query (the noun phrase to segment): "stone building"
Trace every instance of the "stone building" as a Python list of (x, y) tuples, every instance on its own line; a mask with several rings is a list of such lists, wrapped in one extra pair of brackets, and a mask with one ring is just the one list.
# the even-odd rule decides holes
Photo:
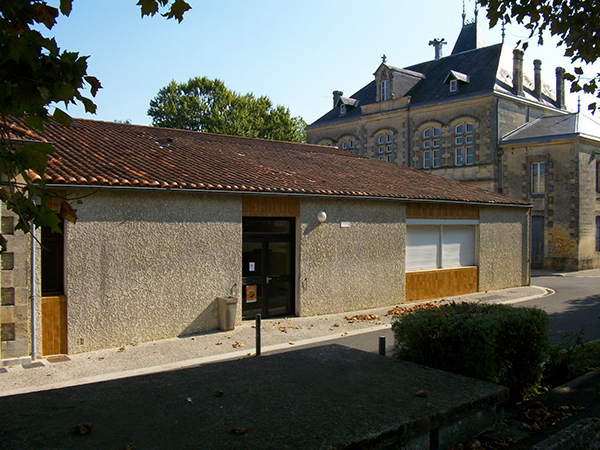
[[(306, 128), (308, 143), (336, 146), (360, 155), (395, 163), (473, 185), (494, 192), (509, 194), (528, 201), (533, 197), (520, 189), (531, 176), (531, 170), (542, 167), (531, 162), (525, 169), (519, 168), (518, 174), (510, 172), (515, 166), (503, 152), (502, 139), (523, 125), (544, 117), (565, 114), (564, 68), (555, 68), (555, 90), (542, 81), (542, 61), (535, 60), (531, 71), (525, 69), (523, 51), (507, 49), (503, 44), (486, 46), (476, 21), (465, 23), (463, 14), (463, 27), (450, 56), (441, 57), (441, 40), (429, 42), (437, 48), (435, 59), (405, 68), (390, 66), (384, 58), (374, 74), (374, 80), (349, 97), (337, 90), (333, 92), (333, 108)], [(582, 257), (562, 253), (564, 248), (548, 242), (559, 219), (557, 214), (544, 213), (535, 217), (545, 217), (544, 232), (533, 234), (534, 247), (542, 249), (542, 259), (536, 261), (540, 267), (569, 269), (600, 267), (600, 254), (596, 251)], [(578, 225), (588, 237), (600, 210), (600, 205), (596, 202)], [(580, 207), (555, 196), (553, 210), (570, 211), (563, 217), (572, 216), (571, 209)], [(539, 150), (550, 159), (555, 147), (544, 145), (549, 141), (543, 138)], [(595, 180), (580, 178), (581, 190), (595, 190)], [(567, 235), (574, 241), (568, 248), (579, 246), (580, 233), (570, 231)], [(570, 217), (560, 226), (569, 229)], [(576, 160), (579, 156), (570, 154)]]
[[(237, 321), (262, 313), (264, 317), (287, 315), (309, 316), (395, 305), (404, 301), (529, 285), (529, 203), (398, 165), (360, 157), (338, 148), (234, 137), (186, 131), (77, 119), (69, 128), (50, 121), (42, 137), (52, 142), (56, 150), (49, 158), (45, 185), (57, 194), (56, 207), (66, 199), (82, 198), (75, 224), (65, 221), (63, 235), (43, 229), (35, 232), (43, 247), (22, 232), (12, 230), (13, 217), (3, 209), (2, 225), (9, 245), (2, 255), (1, 359), (8, 363), (31, 354), (75, 353), (215, 330), (219, 325), (216, 297), (235, 296), (239, 301)], [(17, 146), (25, 122), (15, 120), (10, 126)]]
[(529, 122), (503, 137), (500, 142), (502, 170), (506, 194), (516, 198), (529, 199), (533, 205), (531, 222), (532, 238), (531, 258), (533, 267), (547, 267), (574, 270), (599, 267), (600, 237), (600, 124), (578, 113), (546, 116)]

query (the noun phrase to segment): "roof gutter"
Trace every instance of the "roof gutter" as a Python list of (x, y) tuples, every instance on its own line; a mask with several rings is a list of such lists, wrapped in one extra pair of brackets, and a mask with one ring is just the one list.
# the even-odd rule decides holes
[(435, 203), (456, 204), (486, 206), (498, 206), (532, 208), (531, 204), (504, 203), (488, 202), (472, 202), (461, 200), (439, 199), (402, 198), (392, 197), (380, 197), (368, 195), (326, 194), (315, 194), (288, 192), (248, 191), (210, 190), (175, 188), (173, 189), (150, 187), (109, 186), (89, 185), (46, 184), (46, 188), (50, 189), (99, 190), (114, 190), (126, 192), (135, 192), (142, 191), (151, 192), (174, 193), (212, 194), (231, 195), (241, 195), (282, 196), (304, 198), (339, 199), (354, 200), (372, 200), (396, 202), (419, 203)]

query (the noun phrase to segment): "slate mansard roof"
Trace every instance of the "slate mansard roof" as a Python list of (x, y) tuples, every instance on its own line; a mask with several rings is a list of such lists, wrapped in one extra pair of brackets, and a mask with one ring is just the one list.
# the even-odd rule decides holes
[[(146, 126), (76, 119), (69, 128), (52, 121), (45, 124), (43, 137), (57, 150), (48, 157), (48, 166), (43, 176), (48, 184), (56, 187), (147, 188), (159, 190), (207, 192), (213, 191), (245, 193), (362, 198), (459, 202), (524, 206), (528, 203), (399, 165), (377, 160), (368, 159), (334, 147), (254, 139)], [(12, 119), (12, 124), (25, 129), (24, 121)], [(12, 134), (18, 134), (15, 127)], [(25, 139), (32, 140), (29, 134)]]
[[(478, 33), (477, 26), (465, 25), (452, 55), (435, 60), (431, 60), (401, 69), (397, 69), (388, 65), (388, 68), (396, 72), (407, 71), (423, 75), (421, 79), (403, 95), (410, 98), (410, 106), (414, 107), (477, 95), (496, 93), (515, 95), (513, 87), (513, 59), (512, 51), (501, 44), (484, 47), (475, 47), (479, 41), (467, 45), (463, 40), (476, 39), (471, 36), (463, 37), (465, 30)], [(349, 97), (358, 101), (358, 107), (348, 109), (345, 115), (340, 117), (339, 110), (334, 108), (311, 124), (307, 128), (361, 117), (361, 106), (376, 103), (376, 81), (374, 80)], [(467, 76), (469, 82), (462, 84), (458, 92), (450, 92), (446, 80), (451, 72)], [(539, 103), (533, 92), (533, 77), (528, 70), (524, 70), (524, 98)], [(548, 106), (556, 107), (553, 90), (543, 82), (542, 93), (542, 103)]]

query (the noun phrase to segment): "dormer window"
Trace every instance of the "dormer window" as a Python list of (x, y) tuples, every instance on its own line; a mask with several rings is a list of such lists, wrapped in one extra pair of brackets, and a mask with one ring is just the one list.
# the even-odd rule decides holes
[(468, 75), (452, 70), (448, 74), (443, 83), (449, 84), (449, 93), (454, 93), (458, 92), (462, 84), (467, 84), (471, 81)]
[(340, 116), (342, 116), (346, 114), (346, 107), (345, 103), (341, 103), (340, 106)]
[(381, 82), (381, 101), (387, 101), (389, 98), (389, 81), (387, 80), (385, 80)]
[(452, 92), (452, 93), (457, 91), (458, 89), (458, 81), (454, 79), (451, 79), (449, 85), (449, 91)]

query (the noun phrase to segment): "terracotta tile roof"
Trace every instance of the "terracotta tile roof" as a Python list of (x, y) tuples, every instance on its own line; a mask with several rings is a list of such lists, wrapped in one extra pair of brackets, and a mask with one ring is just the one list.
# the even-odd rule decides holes
[[(254, 139), (153, 127), (78, 119), (69, 127), (52, 122), (45, 124), (44, 136), (57, 149), (50, 157), (44, 177), (50, 184), (81, 186), (151, 187), (177, 190), (228, 191), (364, 197), (469, 202), (514, 205), (528, 205), (524, 202), (392, 163), (360, 157), (338, 148), (285, 142)], [(14, 120), (17, 126), (25, 127), (22, 120)]]

